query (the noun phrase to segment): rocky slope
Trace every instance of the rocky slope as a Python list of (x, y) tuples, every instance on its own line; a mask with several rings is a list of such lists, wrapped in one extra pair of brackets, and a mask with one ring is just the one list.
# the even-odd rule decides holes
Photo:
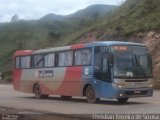
[(142, 41), (148, 48), (152, 56), (153, 62), (153, 71), (154, 77), (156, 80), (160, 80), (160, 33), (158, 32), (151, 31), (147, 33), (139, 33), (137, 36), (138, 38), (142, 40)]

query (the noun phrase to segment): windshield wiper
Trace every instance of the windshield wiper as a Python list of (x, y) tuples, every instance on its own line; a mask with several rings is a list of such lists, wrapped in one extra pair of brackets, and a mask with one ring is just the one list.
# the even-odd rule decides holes
[[(134, 54), (135, 58), (135, 59), (137, 67), (141, 69), (141, 73), (142, 73), (144, 78), (146, 78), (146, 75), (144, 71), (142, 66), (138, 63), (137, 56), (135, 55)], [(136, 72), (137, 72), (137, 71), (136, 70)]]

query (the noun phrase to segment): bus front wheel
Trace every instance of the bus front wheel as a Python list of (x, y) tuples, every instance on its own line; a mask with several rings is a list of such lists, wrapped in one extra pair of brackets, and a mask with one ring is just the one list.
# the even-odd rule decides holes
[(86, 98), (88, 103), (96, 103), (100, 101), (100, 98), (96, 98), (95, 91), (93, 87), (92, 86), (88, 86), (86, 90)]
[(117, 98), (117, 99), (119, 103), (123, 103), (127, 102), (129, 98)]
[(36, 84), (33, 89), (35, 96), (37, 99), (48, 98), (49, 95), (45, 95), (41, 93), (41, 89), (39, 84)]

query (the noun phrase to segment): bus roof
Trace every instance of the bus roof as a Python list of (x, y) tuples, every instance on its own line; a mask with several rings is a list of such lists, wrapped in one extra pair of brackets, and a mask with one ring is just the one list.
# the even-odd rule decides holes
[(42, 49), (31, 51), (33, 50), (20, 50), (15, 52), (15, 55), (22, 55), (33, 54), (40, 53), (49, 52), (56, 51), (65, 50), (72, 49), (76, 48), (75, 49), (88, 47), (95, 46), (99, 46), (103, 45), (101, 46), (107, 45), (105, 46), (118, 45), (133, 45), (144, 46), (144, 44), (129, 42), (113, 41), (97, 41), (99, 42), (94, 42), (81, 44), (77, 44), (68, 46), (57, 47)]
[(99, 45), (104, 45), (104, 44), (109, 46), (112, 45), (133, 45), (144, 46), (144, 44), (131, 42), (115, 41), (100, 41), (98, 42), (93, 42), (94, 44)]
[(14, 55), (14, 56), (18, 56), (29, 55), (33, 53), (33, 50), (19, 50), (15, 52)]
[(95, 46), (103, 45), (104, 47), (104, 45), (108, 46), (113, 45), (133, 45), (144, 46), (144, 44), (130, 42), (126, 42), (114, 41), (97, 41), (99, 42), (94, 42), (81, 44), (77, 44), (73, 45), (60, 47), (56, 47), (44, 49), (37, 50), (32, 54), (47, 52), (56, 51), (63, 50), (74, 49), (75, 47), (75, 49), (88, 47)]

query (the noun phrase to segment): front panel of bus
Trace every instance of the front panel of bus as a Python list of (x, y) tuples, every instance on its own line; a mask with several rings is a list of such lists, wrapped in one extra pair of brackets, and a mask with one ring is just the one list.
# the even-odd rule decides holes
[(151, 58), (145, 46), (112, 46), (111, 49), (112, 52), (114, 57), (114, 63), (113, 70), (114, 70), (113, 74), (114, 78), (113, 81), (113, 85), (114, 85), (120, 89), (128, 89), (128, 91), (123, 92), (125, 93), (120, 94), (120, 96), (128, 96), (132, 97), (137, 96), (152, 96), (153, 93), (152, 88), (153, 85), (152, 80), (153, 77), (152, 72), (152, 65)]
[(153, 92), (152, 87), (152, 77), (153, 79), (152, 72), (152, 65), (151, 58), (146, 48), (146, 47), (138, 45), (115, 45), (111, 46), (107, 46), (109, 47), (103, 46), (99, 47), (95, 47), (94, 70), (94, 75), (95, 79), (101, 83), (100, 85), (101, 97), (109, 98), (113, 98), (130, 97), (152, 96)]

